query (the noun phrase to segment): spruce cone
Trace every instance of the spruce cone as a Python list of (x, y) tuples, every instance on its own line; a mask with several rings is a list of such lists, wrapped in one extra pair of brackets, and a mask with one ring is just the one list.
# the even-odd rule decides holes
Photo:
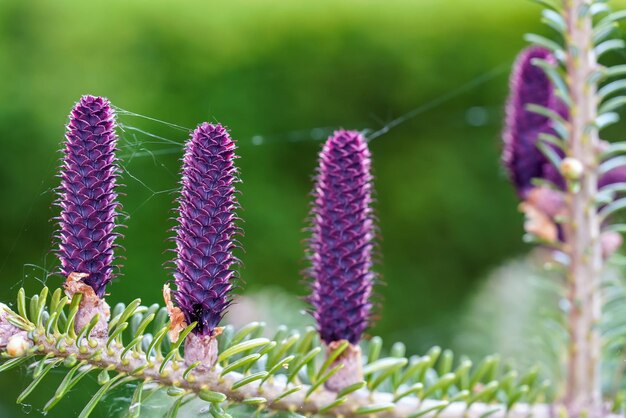
[(529, 190), (533, 187), (531, 181), (535, 178), (542, 178), (550, 181), (559, 187), (564, 187), (564, 180), (557, 168), (553, 167), (548, 160), (537, 147), (539, 134), (544, 133), (553, 134), (552, 122), (549, 118), (527, 110), (526, 106), (530, 104), (540, 105), (553, 110), (567, 119), (567, 112), (565, 108), (556, 96), (551, 82), (542, 69), (531, 62), (535, 59), (542, 59), (554, 64), (557, 60), (549, 50), (539, 47), (529, 47), (520, 54), (515, 62), (510, 81), (510, 93), (506, 108), (506, 123), (503, 135), (504, 145), (502, 156), (502, 161), (515, 188), (520, 198), (524, 199)]
[(320, 154), (319, 165), (314, 192), (314, 202), (311, 214), (313, 223), (308, 255), (312, 264), (307, 274), (313, 279), (310, 301), (322, 340), (328, 344), (336, 341), (345, 340), (357, 345), (369, 323), (371, 307), (370, 297), (375, 276), (372, 267), (373, 238), (375, 234), (372, 207), (372, 177), (370, 173), (370, 152), (363, 136), (359, 132), (342, 130), (334, 133), (326, 142)]
[(61, 245), (58, 251), (62, 272), (66, 277), (73, 273), (89, 274), (83, 281), (90, 286), (100, 298), (104, 297), (106, 286), (113, 278), (114, 241), (118, 235), (114, 232), (119, 205), (115, 191), (118, 172), (115, 154), (117, 138), (115, 131), (115, 116), (107, 99), (101, 97), (83, 96), (71, 112), (70, 121), (67, 127), (66, 139), (57, 204), (61, 209), (58, 236)]
[(181, 195), (179, 199), (179, 213), (176, 240), (175, 279), (177, 290), (174, 295), (176, 303), (183, 313), (187, 324), (198, 321), (194, 332), (201, 335), (213, 335), (227, 308), (232, 302), (230, 294), (235, 276), (232, 266), (237, 261), (232, 252), (236, 246), (234, 238), (239, 231), (235, 223), (236, 219), (235, 210), (237, 206), (234, 187), (236, 169), (233, 161), (235, 157), (235, 144), (225, 129), (220, 125), (202, 123), (193, 133), (187, 144), (183, 162)]

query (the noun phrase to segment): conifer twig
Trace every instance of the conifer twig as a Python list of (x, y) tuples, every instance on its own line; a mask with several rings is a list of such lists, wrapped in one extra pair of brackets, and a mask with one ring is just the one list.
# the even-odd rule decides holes
[(601, 317), (600, 283), (603, 266), (602, 249), (600, 239), (600, 223), (595, 204), (598, 187), (599, 135), (595, 122), (598, 110), (597, 85), (590, 76), (598, 68), (592, 40), (593, 26), (589, 0), (563, 0), (567, 25), (566, 48), (566, 68), (569, 91), (572, 102), (570, 113), (568, 147), (569, 158), (582, 164), (581, 176), (569, 185), (566, 201), (568, 212), (568, 220), (565, 224), (566, 249), (569, 254), (567, 296), (570, 303), (567, 322), (570, 339), (568, 354), (567, 379), (565, 401), (571, 416), (579, 416), (584, 410), (592, 417), (601, 415), (602, 400), (600, 372), (601, 341), (598, 327)]

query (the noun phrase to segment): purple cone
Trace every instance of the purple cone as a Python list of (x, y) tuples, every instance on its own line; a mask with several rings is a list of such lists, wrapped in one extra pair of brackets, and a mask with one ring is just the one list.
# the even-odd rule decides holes
[(529, 47), (520, 54), (515, 62), (510, 81), (510, 93), (506, 109), (506, 124), (503, 136), (504, 143), (502, 159), (511, 181), (515, 187), (520, 198), (524, 198), (529, 189), (532, 188), (532, 178), (542, 178), (552, 182), (559, 187), (564, 187), (564, 181), (558, 170), (550, 164), (548, 160), (537, 147), (538, 138), (541, 133), (553, 133), (551, 120), (544, 116), (531, 112), (526, 109), (527, 104), (537, 104), (553, 110), (567, 119), (567, 111), (565, 107), (555, 95), (554, 88), (542, 69), (532, 63), (532, 59), (542, 59), (555, 64), (556, 59), (549, 50), (539, 47)]
[[(514, 66), (510, 82), (510, 93), (506, 110), (506, 124), (503, 136), (504, 144), (502, 159), (511, 181), (514, 185), (521, 199), (525, 199), (528, 192), (533, 186), (532, 179), (538, 178), (550, 181), (561, 189), (565, 189), (565, 182), (558, 169), (554, 167), (537, 147), (538, 138), (541, 133), (547, 133), (554, 134), (552, 123), (547, 117), (528, 111), (525, 107), (529, 104), (537, 104), (551, 109), (567, 120), (568, 112), (565, 106), (556, 96), (551, 82), (540, 67), (531, 63), (534, 58), (546, 60), (551, 63), (556, 63), (556, 59), (550, 51), (541, 47), (534, 46), (526, 49), (519, 55)], [(626, 169), (621, 167), (612, 170), (602, 176), (597, 184), (599, 188), (615, 183), (626, 181)], [(561, 150), (556, 151), (563, 157)]]
[(237, 260), (231, 253), (236, 246), (234, 239), (239, 230), (235, 224), (237, 203), (235, 197), (236, 168), (233, 161), (235, 157), (235, 144), (225, 129), (219, 124), (204, 123), (198, 126), (187, 143), (182, 167), (182, 188), (179, 200), (179, 213), (176, 239), (175, 280), (177, 288), (175, 295), (176, 302), (184, 314), (187, 323), (198, 322), (194, 332), (201, 335), (213, 335), (227, 308), (231, 303), (231, 292), (236, 272), (232, 268)]
[(372, 184), (370, 152), (363, 136), (359, 132), (339, 130), (335, 132), (326, 142), (320, 154), (319, 165), (314, 192), (315, 199), (312, 210), (312, 236), (309, 242), (309, 255), (312, 265), (308, 273), (313, 280), (310, 301), (322, 340), (328, 344), (335, 341), (346, 340), (353, 344), (358, 343), (369, 322), (371, 308), (370, 297), (375, 276), (372, 259), (375, 230), (371, 205)]
[(117, 138), (115, 131), (115, 116), (108, 100), (101, 97), (83, 96), (71, 112), (70, 121), (67, 127), (66, 139), (57, 204), (61, 209), (58, 236), (60, 243), (58, 254), (61, 264), (62, 273), (66, 276), (73, 272), (90, 274), (84, 280), (95, 292), (99, 297), (104, 297), (106, 286), (113, 278), (114, 242), (118, 234), (114, 232), (118, 208), (117, 195), (115, 191), (118, 172), (115, 154)]
[(621, 183), (626, 183), (626, 166), (619, 166), (621, 167), (614, 168), (610, 170), (600, 177), (598, 184), (598, 188), (600, 189), (604, 187), (612, 184)]

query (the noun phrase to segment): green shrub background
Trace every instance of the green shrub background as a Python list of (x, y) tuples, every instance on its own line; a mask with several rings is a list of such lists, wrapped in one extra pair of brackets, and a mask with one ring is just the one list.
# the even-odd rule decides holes
[[(522, 224), (514, 196), (499, 165), (500, 137), (509, 68), (528, 31), (549, 32), (538, 24), (539, 8), (524, 0), (430, 0), (206, 1), (43, 1), (3, 0), (0, 4), (0, 246), (0, 299), (12, 300), (20, 284), (32, 290), (55, 264), (51, 243), (55, 174), (67, 116), (74, 102), (85, 93), (107, 96), (120, 108), (187, 127), (206, 120), (225, 123), (238, 141), (244, 253), (240, 253), (245, 294), (273, 286), (302, 297), (303, 244), (312, 178), (321, 139), (335, 128), (378, 130), (394, 118), (420, 106), (419, 114), (372, 142), (381, 234), (379, 271), (386, 285), (378, 287), (381, 317), (371, 332), (392, 341), (403, 340), (411, 354), (435, 344), (449, 346), (469, 295), (494, 266), (529, 249), (521, 242)], [(127, 215), (121, 276), (109, 289), (112, 303), (140, 297), (148, 304), (161, 301), (161, 285), (172, 277), (162, 264), (172, 257), (168, 251), (174, 193), (165, 191), (176, 188), (181, 146), (188, 133), (143, 118), (120, 116), (126, 128), (120, 143), (124, 174), (123, 205)], [(54, 389), (45, 384), (29, 400), (33, 407), (16, 407), (14, 399), (27, 382), (24, 370), (0, 375), (0, 417), (35, 416)], [(49, 416), (70, 417), (80, 410), (95, 383), (88, 383), (78, 389)], [(103, 405), (94, 416), (107, 416), (110, 405)], [(57, 286), (62, 278), (51, 276), (47, 284)], [(138, 129), (171, 141), (147, 136)]]

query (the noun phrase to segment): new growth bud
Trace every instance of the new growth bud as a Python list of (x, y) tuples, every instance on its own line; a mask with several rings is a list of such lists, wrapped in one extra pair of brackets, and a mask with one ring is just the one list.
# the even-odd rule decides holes
[(32, 346), (31, 340), (22, 334), (16, 334), (10, 338), (8, 342), (5, 350), (10, 357), (23, 357), (26, 353)]
[(569, 157), (565, 158), (561, 161), (560, 168), (561, 174), (567, 179), (571, 181), (578, 181), (581, 177), (584, 171), (584, 167), (582, 163), (578, 160), (574, 158)]
[(529, 190), (533, 187), (532, 180), (536, 178), (547, 180), (559, 187), (564, 185), (562, 176), (543, 154), (538, 147), (539, 137), (542, 133), (548, 134), (553, 133), (552, 127), (553, 123), (548, 117), (531, 111), (527, 108), (529, 104), (539, 105), (565, 116), (563, 106), (554, 93), (554, 88), (542, 69), (534, 63), (538, 58), (555, 64), (556, 59), (549, 50), (539, 47), (530, 47), (523, 51), (516, 60), (510, 80), (510, 91), (506, 109), (506, 121), (503, 137), (504, 144), (502, 158), (503, 163), (514, 186), (520, 198), (524, 199)]

